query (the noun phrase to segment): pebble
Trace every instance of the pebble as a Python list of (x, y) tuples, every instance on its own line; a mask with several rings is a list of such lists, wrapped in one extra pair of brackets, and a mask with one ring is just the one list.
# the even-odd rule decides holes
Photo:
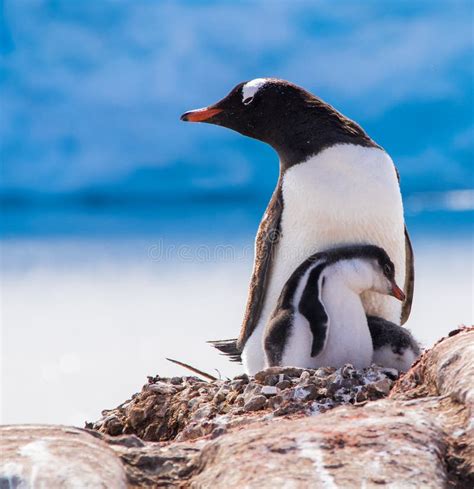
[(265, 395), (266, 396), (273, 396), (277, 394), (278, 390), (276, 386), (272, 385), (264, 385), (261, 390), (261, 394)]
[(308, 381), (311, 375), (309, 371), (303, 371), (300, 376), (300, 383), (304, 383), (304, 382)]
[(300, 386), (295, 389), (294, 388), (293, 395), (294, 399), (301, 400), (313, 400), (319, 397), (319, 389), (315, 386), (311, 384), (304, 386)]
[(352, 377), (355, 372), (355, 371), (354, 367), (350, 364), (346, 364), (341, 370), (341, 376), (344, 378), (348, 378)]
[(146, 418), (146, 413), (144, 408), (134, 406), (133, 408), (128, 411), (128, 418), (129, 422), (134, 429), (136, 429), (140, 423), (142, 423)]
[(390, 380), (389, 379), (385, 378), (378, 381), (374, 384), (374, 386), (376, 390), (384, 395), (386, 395), (390, 392), (391, 384)]
[(193, 417), (193, 421), (197, 421), (204, 420), (210, 417), (213, 410), (211, 406), (210, 405), (206, 405), (201, 407), (194, 413)]
[(270, 397), (268, 400), (268, 406), (272, 409), (276, 409), (282, 405), (284, 401), (283, 397), (279, 395), (277, 395)]
[(299, 378), (303, 372), (308, 369), (304, 369), (295, 367), (270, 367), (267, 369), (256, 373), (254, 377), (255, 381), (261, 383), (264, 381), (267, 376), (274, 375), (278, 376), (282, 374), (293, 378), (297, 377)]
[(157, 393), (165, 395), (172, 395), (176, 393), (177, 389), (172, 385), (168, 384), (164, 382), (158, 381), (158, 382), (151, 384), (146, 385), (147, 390)]
[(258, 395), (254, 397), (253, 397), (248, 401), (245, 403), (244, 407), (244, 411), (249, 412), (257, 411), (262, 409), (266, 407), (267, 403), (267, 398), (263, 395)]
[(266, 376), (263, 382), (264, 385), (269, 386), (274, 386), (278, 383), (279, 379), (279, 376), (275, 375), (268, 375), (270, 376)]
[(238, 375), (235, 378), (234, 376), (234, 380), (241, 380), (248, 384), (249, 380), (249, 377), (246, 373)]
[(218, 404), (219, 403), (223, 402), (225, 400), (228, 393), (228, 391), (225, 391), (221, 389), (215, 395), (213, 399), (214, 403)]
[[(114, 409), (102, 411), (103, 417), (92, 425), (93, 429), (114, 436), (127, 432), (152, 441), (166, 441), (180, 434), (187, 439), (208, 435), (212, 437), (221, 436), (228, 427), (252, 422), (268, 415), (281, 416), (290, 414), (315, 415), (342, 404), (367, 402), (368, 400), (379, 399), (387, 395), (398, 375), (397, 370), (384, 368), (374, 365), (366, 369), (356, 370), (350, 364), (338, 369), (328, 367), (315, 370), (292, 367), (273, 367), (257, 373), (254, 378), (244, 374), (233, 379), (205, 382), (195, 377), (178, 377), (166, 378), (157, 376), (151, 377), (141, 391)], [(261, 415), (245, 416), (250, 412), (264, 411)], [(225, 416), (225, 420), (216, 424), (217, 415)]]
[(236, 406), (243, 406), (245, 403), (245, 399), (243, 395), (244, 394), (239, 394), (235, 400), (234, 403)]
[(231, 404), (233, 403), (239, 394), (235, 391), (230, 391), (226, 397), (226, 401)]
[(336, 371), (334, 370), (337, 370), (332, 367), (324, 367), (322, 368), (318, 368), (315, 372), (315, 376), (322, 377), (326, 377)]
[(280, 390), (283, 390), (288, 388), (291, 387), (292, 384), (291, 381), (287, 380), (281, 380), (276, 384), (276, 388)]
[(262, 388), (261, 384), (249, 383), (245, 388), (243, 392), (243, 397), (244, 395), (245, 400), (248, 400), (255, 395), (259, 394)]
[(108, 433), (112, 436), (116, 436), (122, 434), (123, 430), (123, 426), (119, 419), (115, 417), (112, 418), (114, 419), (110, 419), (105, 425), (106, 428)]
[(188, 401), (188, 408), (192, 409), (195, 405), (199, 404), (199, 399), (198, 397), (194, 397)]
[(367, 400), (367, 393), (363, 391), (360, 391), (356, 393), (355, 400), (358, 404), (359, 403), (363, 402)]
[(247, 383), (241, 379), (237, 380), (235, 380), (230, 383), (230, 387), (231, 389), (240, 393), (241, 392), (244, 390), (244, 385), (245, 387)]
[(214, 429), (211, 433), (211, 438), (214, 439), (220, 436), (221, 436), (227, 432), (227, 429), (224, 427), (219, 426), (219, 427), (214, 428)]

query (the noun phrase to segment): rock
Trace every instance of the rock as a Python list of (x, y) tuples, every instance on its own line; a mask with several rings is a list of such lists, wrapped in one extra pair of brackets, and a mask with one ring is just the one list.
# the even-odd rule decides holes
[(279, 376), (277, 375), (267, 375), (264, 379), (263, 384), (267, 386), (274, 386), (278, 383), (279, 379)]
[(62, 488), (88, 487), (95, 488), (127, 488), (126, 471), (113, 449), (101, 440), (84, 430), (70, 427), (39, 425), (24, 425), (10, 426), (0, 426), (0, 488), (25, 488), (29, 487)]
[(239, 394), (235, 400), (234, 404), (239, 407), (244, 405), (245, 403), (245, 399), (243, 395), (241, 394)]
[(389, 379), (385, 378), (380, 380), (375, 383), (374, 384), (375, 389), (383, 395), (387, 395), (390, 391), (392, 383)]
[(355, 399), (357, 403), (361, 403), (367, 400), (367, 396), (366, 392), (360, 391), (356, 393), (356, 395)]
[(176, 387), (172, 385), (164, 383), (165, 382), (156, 382), (158, 383), (150, 384), (146, 386), (147, 390), (160, 394), (167, 394), (171, 395), (176, 393)]
[(135, 407), (129, 411), (129, 419), (131, 426), (135, 429), (137, 429), (140, 424), (146, 419), (146, 410), (140, 407)]
[(213, 401), (217, 404), (223, 402), (226, 398), (228, 394), (228, 391), (220, 389), (215, 395), (213, 399)]
[(219, 426), (214, 429), (211, 434), (211, 438), (213, 439), (218, 437), (221, 436), (227, 432), (226, 428), (221, 426)]
[(283, 381), (279, 381), (276, 385), (277, 389), (282, 390), (289, 388), (292, 385), (291, 381), (287, 380), (281, 380)]
[(283, 404), (284, 400), (280, 395), (276, 395), (274, 396), (269, 398), (268, 401), (268, 405), (271, 409), (276, 410)]
[(267, 404), (267, 400), (265, 396), (263, 395), (258, 395), (253, 397), (248, 401), (246, 402), (244, 406), (244, 410), (247, 412), (256, 411), (263, 409)]
[(264, 385), (261, 390), (261, 394), (262, 394), (268, 397), (273, 396), (277, 394), (278, 390), (276, 386), (268, 385)]
[(256, 382), (263, 382), (266, 377), (271, 375), (275, 375), (277, 376), (281, 375), (285, 375), (292, 378), (297, 377), (299, 378), (306, 369), (303, 369), (295, 367), (271, 367), (266, 369), (255, 374), (254, 378)]
[(112, 415), (105, 419), (101, 426), (103, 429), (107, 430), (107, 431), (110, 435), (115, 436), (122, 434), (124, 427), (120, 420), (116, 417)]
[(247, 383), (244, 380), (240, 379), (238, 380), (231, 381), (230, 385), (230, 389), (239, 393), (243, 392), (244, 389)]
[(249, 377), (248, 375), (244, 373), (244, 374), (237, 375), (234, 379), (242, 380), (246, 383), (250, 382), (249, 381)]
[(260, 393), (262, 389), (262, 385), (254, 383), (248, 383), (243, 393), (243, 396), (246, 402), (248, 400), (252, 397)]
[(341, 376), (344, 378), (349, 378), (354, 376), (355, 372), (355, 370), (353, 366), (349, 364), (346, 364), (341, 370)]
[(309, 371), (306, 370), (302, 372), (300, 376), (300, 383), (304, 383), (308, 381), (309, 380), (311, 375)]
[(192, 420), (195, 421), (200, 421), (205, 419), (212, 418), (215, 414), (214, 408), (210, 405), (206, 405), (201, 407), (193, 414)]
[[(0, 428), (0, 487), (59, 487), (70, 487), (64, 471), (71, 469), (75, 487), (161, 487), (220, 488), (313, 487), (368, 488), (385, 486), (416, 488), (474, 487), (473, 472), (474, 358), (474, 328), (465, 328), (438, 343), (433, 349), (426, 352), (413, 367), (393, 385), (393, 377), (399, 375), (376, 366), (361, 370), (346, 366), (341, 369), (307, 369), (277, 368), (261, 373), (259, 381), (250, 377), (245, 384), (233, 383), (237, 390), (231, 390), (230, 384), (238, 379), (205, 383), (194, 377), (183, 378), (181, 383), (156, 376), (137, 394), (114, 409), (103, 411), (102, 419), (87, 425), (91, 430), (52, 426), (46, 427), (28, 426)], [(265, 385), (268, 376), (277, 376), (277, 385)], [(179, 388), (157, 387), (162, 393), (147, 387), (156, 383)], [(6, 428), (20, 431), (12, 438), (4, 435)], [(44, 446), (48, 446), (48, 464), (44, 463)], [(22, 451), (21, 446), (31, 442), (33, 446)], [(283, 390), (276, 386), (287, 381)], [(246, 400), (244, 407), (237, 405)]]
[(235, 391), (232, 391), (231, 393), (230, 391), (226, 398), (227, 403), (231, 404), (235, 401), (239, 394)]
[(305, 400), (312, 400), (316, 399), (321, 396), (320, 395), (320, 389), (314, 385), (312, 384), (308, 384), (308, 385), (301, 387), (297, 388), (299, 389), (301, 393), (299, 398)]

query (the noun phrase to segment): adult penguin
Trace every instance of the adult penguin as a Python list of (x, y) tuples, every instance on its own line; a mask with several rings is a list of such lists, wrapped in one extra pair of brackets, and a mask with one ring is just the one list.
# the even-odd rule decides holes
[(255, 259), (245, 314), (238, 342), (246, 372), (253, 374), (264, 367), (265, 359), (262, 336), (266, 325), (275, 306), (283, 286), (298, 265), (314, 253), (337, 246), (355, 244), (373, 244), (385, 249), (395, 266), (397, 283), (403, 284), (406, 298), (402, 306), (396, 299), (371, 292), (364, 293), (362, 300), (366, 313), (399, 324), (405, 322), (410, 313), (414, 283), (413, 252), (405, 225), (398, 175), (390, 156), (366, 134), (360, 126), (311, 93), (287, 81), (271, 78), (260, 78), (238, 84), (225, 98), (210, 106), (183, 114), (181, 120), (193, 122), (205, 122), (230, 128), (242, 134), (270, 144), (278, 153), (280, 161), (280, 176), (275, 190), (259, 227), (256, 239)]

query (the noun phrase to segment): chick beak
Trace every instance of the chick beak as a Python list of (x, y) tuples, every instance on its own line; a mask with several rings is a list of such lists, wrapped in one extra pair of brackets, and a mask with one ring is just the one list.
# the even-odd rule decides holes
[(182, 121), (197, 122), (205, 122), (223, 111), (223, 109), (212, 107), (207, 107), (199, 109), (193, 110), (184, 113), (180, 118)]

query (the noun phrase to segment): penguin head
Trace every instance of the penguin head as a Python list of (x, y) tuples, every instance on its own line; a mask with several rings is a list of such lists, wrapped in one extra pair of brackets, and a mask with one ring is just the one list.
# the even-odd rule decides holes
[(395, 281), (395, 268), (393, 263), (384, 249), (374, 245), (355, 245), (333, 249), (327, 252), (329, 257), (328, 262), (334, 264), (333, 270), (338, 273), (345, 283), (357, 293), (361, 293), (366, 290), (371, 290), (386, 295), (390, 295), (401, 301), (405, 301), (405, 295)]
[(283, 80), (268, 78), (259, 78), (240, 83), (232, 89), (228, 95), (216, 103), (207, 107), (187, 112), (181, 116), (181, 120), (193, 122), (204, 122), (225, 127), (236, 131), (242, 134), (271, 144), (275, 143), (281, 130), (282, 120), (285, 114), (292, 113), (304, 104), (304, 99), (312, 96), (300, 88)]
[(192, 122), (204, 122), (229, 128), (244, 135), (270, 144), (288, 164), (294, 164), (317, 152), (322, 147), (337, 143), (359, 138), (363, 144), (374, 144), (361, 128), (354, 122), (346, 118), (332, 107), (302, 88), (287, 81), (274, 78), (259, 78), (236, 85), (225, 98), (207, 107), (186, 112), (181, 116), (181, 120)]
[(397, 284), (395, 280), (395, 268), (393, 263), (386, 252), (381, 248), (377, 248), (375, 256), (371, 261), (374, 273), (374, 277), (372, 290), (384, 294), (390, 295), (403, 302), (405, 299), (405, 295), (402, 289)]

